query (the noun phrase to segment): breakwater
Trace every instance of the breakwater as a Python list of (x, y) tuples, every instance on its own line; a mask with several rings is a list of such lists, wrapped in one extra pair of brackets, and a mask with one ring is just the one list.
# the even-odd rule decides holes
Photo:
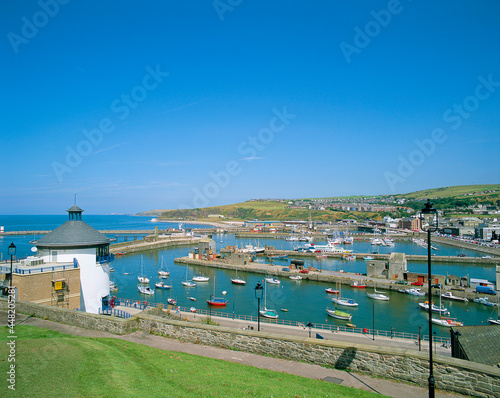
[[(69, 325), (119, 334), (128, 334), (138, 329), (143, 331), (198, 344), (203, 344), (310, 363), (402, 381), (409, 382), (423, 387), (427, 386), (429, 360), (428, 353), (383, 346), (375, 346), (331, 340), (322, 340), (304, 337), (291, 336), (169, 319), (169, 310), (151, 314), (140, 313), (133, 317), (126, 319), (103, 315), (97, 315), (25, 302), (16, 301), (16, 312), (30, 315)], [(434, 373), (437, 389), (481, 397), (497, 397), (500, 390), (500, 369), (459, 359), (434, 355)], [(6, 299), (0, 298), (0, 310), (7, 311), (8, 303)]]
[(189, 246), (197, 244), (201, 238), (187, 237), (170, 237), (163, 239), (159, 238), (152, 241), (146, 241), (144, 240), (118, 243), (110, 245), (110, 252), (114, 254), (121, 253), (128, 254), (171, 247), (180, 246)]

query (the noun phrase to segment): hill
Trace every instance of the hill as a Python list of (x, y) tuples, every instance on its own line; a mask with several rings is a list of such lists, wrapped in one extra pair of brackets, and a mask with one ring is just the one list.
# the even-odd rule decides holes
[[(170, 219), (206, 219), (210, 216), (220, 215), (229, 218), (239, 220), (292, 220), (297, 219), (306, 220), (310, 217), (314, 220), (334, 221), (348, 218), (361, 219), (368, 218), (379, 220), (388, 212), (349, 212), (328, 208), (324, 210), (309, 209), (307, 204), (313, 204), (316, 198), (297, 199), (301, 206), (292, 207), (285, 201), (256, 200), (221, 206), (215, 206), (203, 208), (171, 210), (152, 210), (138, 214), (155, 217), (159, 216)], [(500, 204), (500, 184), (490, 184), (486, 185), (474, 185), (454, 186), (430, 189), (395, 195), (363, 196), (357, 196), (322, 198), (322, 200), (360, 202), (368, 201), (371, 203), (394, 204), (400, 199), (406, 199), (404, 206), (418, 210), (422, 208), (422, 200), (431, 199), (437, 208), (446, 208), (465, 207), (475, 204)]]

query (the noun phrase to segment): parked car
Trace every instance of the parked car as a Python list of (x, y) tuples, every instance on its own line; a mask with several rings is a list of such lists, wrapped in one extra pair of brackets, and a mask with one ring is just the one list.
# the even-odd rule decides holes
[(407, 285), (408, 283), (408, 282), (403, 280), (399, 280), (395, 282), (396, 284), (401, 285)]
[(434, 284), (430, 286), (433, 288), (440, 289), (444, 288), (442, 284)]
[(423, 282), (417, 281), (416, 282), (412, 282), (411, 285), (418, 286), (423, 286), (424, 284)]

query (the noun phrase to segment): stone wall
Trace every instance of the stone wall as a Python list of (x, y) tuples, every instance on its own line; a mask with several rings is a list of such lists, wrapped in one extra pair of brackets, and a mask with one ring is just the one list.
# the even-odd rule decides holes
[[(426, 388), (429, 370), (428, 355), (420, 351), (380, 347), (327, 340), (280, 335), (190, 322), (173, 319), (174, 314), (158, 309), (151, 309), (127, 320), (103, 315), (97, 315), (18, 301), (16, 305), (16, 312), (27, 314), (69, 325), (119, 334), (127, 334), (139, 329), (147, 332), (194, 343), (238, 350), (327, 366), (363, 373), (400, 381), (406, 381)], [(434, 359), (434, 372), (437, 389), (480, 397), (500, 397), (500, 369), (468, 361), (436, 355)], [(0, 310), (7, 310), (7, 300), (2, 298), (0, 302)]]
[[(133, 332), (137, 327), (137, 318), (124, 319), (110, 316), (91, 314), (79, 311), (66, 309), (44, 305), (20, 301), (16, 301), (15, 312), (34, 316), (38, 318), (45, 319), (64, 324), (81, 327), (87, 329), (103, 331), (121, 335)], [(7, 299), (0, 297), (0, 310), (7, 311)]]

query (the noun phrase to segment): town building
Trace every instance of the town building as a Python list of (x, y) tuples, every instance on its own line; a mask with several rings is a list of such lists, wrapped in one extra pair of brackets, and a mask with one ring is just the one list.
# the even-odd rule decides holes
[(417, 217), (408, 217), (401, 219), (398, 223), (398, 227), (401, 229), (411, 230), (415, 230), (417, 231), (421, 230), (421, 223), (419, 218)]

